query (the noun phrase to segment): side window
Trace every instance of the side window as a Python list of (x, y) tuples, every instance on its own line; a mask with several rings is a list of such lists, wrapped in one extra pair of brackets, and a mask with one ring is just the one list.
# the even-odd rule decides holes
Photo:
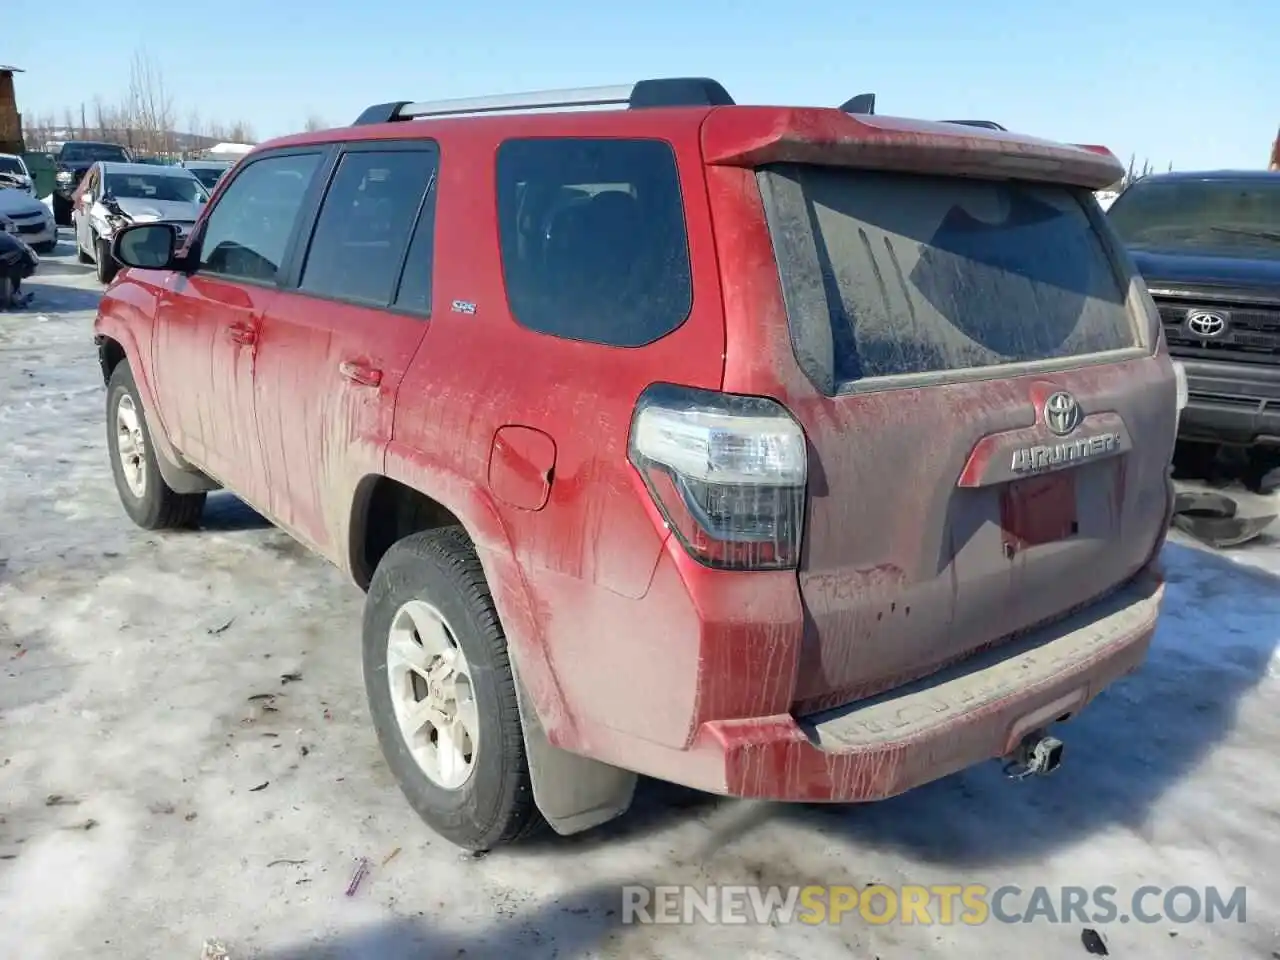
[[(389, 306), (395, 298), (397, 284), (423, 200), (432, 183), (436, 165), (435, 148), (418, 150), (352, 151), (343, 156), (327, 192), (311, 240), (299, 286), (303, 292), (378, 306)], [(411, 262), (409, 277), (416, 278), (429, 263)]]
[(505, 141), (497, 152), (497, 201), (503, 269), (508, 301), (516, 321), (529, 328), (563, 338), (626, 347), (642, 346), (668, 334), (683, 324), (692, 307), (692, 285), (684, 211), (675, 157), (669, 144), (656, 140), (549, 138)]
[(262, 158), (247, 165), (224, 192), (208, 215), (201, 242), (199, 271), (232, 278), (270, 283), (275, 281), (284, 261), (285, 253), (309, 187), (321, 162), (321, 153), (309, 153)]
[(435, 210), (437, 188), (433, 184), (423, 203), (405, 261), (394, 303), (399, 309), (426, 316), (430, 316), (434, 254)]

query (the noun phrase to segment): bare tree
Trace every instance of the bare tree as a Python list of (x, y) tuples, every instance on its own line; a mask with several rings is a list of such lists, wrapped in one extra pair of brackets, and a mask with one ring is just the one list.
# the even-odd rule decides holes
[(36, 115), (24, 116), (24, 128), (23, 133), (26, 149), (33, 152), (44, 152), (48, 143), (56, 138), (55, 134), (57, 127), (56, 115), (52, 113), (45, 113)]
[(303, 128), (306, 132), (314, 132), (326, 129), (330, 126), (322, 117), (315, 113), (310, 113), (306, 119)]
[(161, 69), (144, 48), (135, 52), (131, 67), (128, 94), (128, 112), (132, 121), (131, 128), (138, 138), (137, 146), (145, 151), (157, 153), (171, 153), (173, 148), (174, 108), (172, 98), (165, 85)]
[[(136, 152), (175, 154), (180, 146), (186, 149), (199, 146), (201, 139), (255, 143), (257, 138), (251, 124), (243, 120), (227, 123), (205, 118), (194, 107), (187, 115), (188, 134), (197, 138), (197, 144), (180, 143), (175, 128), (179, 112), (167, 87), (159, 63), (143, 48), (138, 48), (131, 62), (127, 88), (117, 104), (96, 96), (91, 103), (63, 109), (61, 127), (53, 113), (24, 122), (24, 137), (30, 149), (43, 149), (47, 142), (92, 136), (126, 145)], [(318, 128), (325, 126), (324, 121), (313, 115), (307, 122)]]
[(241, 120), (232, 123), (227, 129), (227, 138), (230, 142), (251, 144), (257, 141), (252, 125), (245, 121)]

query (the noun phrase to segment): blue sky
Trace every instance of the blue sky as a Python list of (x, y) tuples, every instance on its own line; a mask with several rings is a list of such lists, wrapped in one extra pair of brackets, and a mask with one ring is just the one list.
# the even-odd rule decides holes
[(623, 82), (647, 76), (704, 75), (721, 80), (739, 102), (836, 105), (857, 92), (876, 91), (879, 112), (936, 118), (991, 118), (1019, 131), (1068, 141), (1104, 143), (1126, 162), (1132, 153), (1160, 168), (1263, 167), (1280, 121), (1280, 0), (1077, 0), (1073, 3), (1030, 0), (812, 0), (788, 4), (770, 0), (642, 0), (626, 3), (563, 0), (430, 3), (387, 0), (230, 0), (195, 5), (156, 0), (60, 0), (55, 17), (41, 2), (13, 0), (0, 37), (0, 61), (27, 68), (18, 78), (19, 107), (26, 113), (43, 113), (119, 97), (127, 87), (130, 59), (141, 42), (160, 68), (182, 119), (195, 109), (206, 118), (249, 121), (261, 138), (298, 130), (313, 112), (335, 125), (349, 123), (368, 103)]

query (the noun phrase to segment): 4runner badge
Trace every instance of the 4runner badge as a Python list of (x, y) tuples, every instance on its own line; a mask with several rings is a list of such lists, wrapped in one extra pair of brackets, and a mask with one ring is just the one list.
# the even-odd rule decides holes
[(1012, 453), (1011, 472), (1020, 474), (1044, 471), (1094, 458), (1108, 456), (1121, 450), (1122, 439), (1120, 433), (1107, 433), (1056, 444), (1039, 445), (1017, 448)]

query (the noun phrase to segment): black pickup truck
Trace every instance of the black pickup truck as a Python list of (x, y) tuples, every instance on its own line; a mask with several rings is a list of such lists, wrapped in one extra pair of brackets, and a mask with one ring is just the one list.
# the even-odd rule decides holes
[(52, 197), (52, 205), (55, 222), (60, 226), (70, 226), (73, 194), (87, 170), (98, 161), (132, 162), (133, 158), (127, 147), (112, 143), (89, 141), (68, 141), (63, 143), (55, 159), (55, 185)]
[(1180, 419), (1179, 438), (1211, 455), (1224, 445), (1248, 456), (1247, 476), (1256, 482), (1280, 465), (1280, 171), (1224, 171), (1199, 173), (1178, 172), (1143, 178), (1126, 189), (1108, 210), (1108, 216), (1143, 277), (1158, 308), (1170, 353), (1186, 367), (1189, 402)]

